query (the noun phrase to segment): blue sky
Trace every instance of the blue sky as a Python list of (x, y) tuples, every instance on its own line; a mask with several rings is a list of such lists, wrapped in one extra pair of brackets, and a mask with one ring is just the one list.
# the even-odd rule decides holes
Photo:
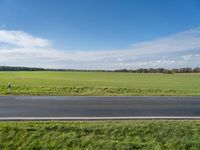
[(28, 66), (53, 68), (94, 69), (117, 69), (126, 68), (130, 69), (154, 67), (163, 67), (167, 68), (180, 67), (193, 67), (200, 66), (200, 0), (112, 0), (17, 0), (0, 0), (0, 65), (11, 65)]

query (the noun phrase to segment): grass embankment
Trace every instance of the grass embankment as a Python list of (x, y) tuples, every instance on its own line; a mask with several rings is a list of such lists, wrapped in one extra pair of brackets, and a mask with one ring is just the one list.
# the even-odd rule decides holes
[(122, 95), (126, 96), (133, 95), (200, 95), (200, 74), (148, 74), (126, 73), (100, 72), (0, 72), (0, 95), (7, 95), (7, 86), (8, 82), (11, 82), (13, 86), (12, 91), (13, 95), (100, 95)]
[(172, 150), (183, 149), (200, 149), (200, 121), (126, 121), (120, 122), (116, 121), (110, 122), (106, 122), (100, 121), (102, 122), (0, 122), (0, 149), (6, 149), (10, 150), (17, 149), (53, 149), (51, 150), (60, 149), (89, 149), (93, 150), (112, 149), (168, 149)]

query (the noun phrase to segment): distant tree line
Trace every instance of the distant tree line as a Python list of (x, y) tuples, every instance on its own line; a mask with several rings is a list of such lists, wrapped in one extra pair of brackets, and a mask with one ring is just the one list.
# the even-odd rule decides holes
[(123, 69), (119, 70), (115, 70), (115, 72), (125, 72), (140, 73), (165, 73), (169, 74), (176, 73), (200, 73), (200, 68), (198, 67), (194, 68), (177, 68), (179, 69), (175, 68), (171, 69), (159, 68), (154, 68), (142, 69), (144, 68), (133, 70)]
[(28, 67), (18, 67), (4, 66), (0, 66), (0, 71), (65, 71), (65, 69), (46, 69), (42, 68)]
[(27, 67), (20, 67), (4, 66), (0, 66), (0, 71), (73, 71), (90, 72), (122, 72), (139, 73), (165, 73), (169, 74), (176, 73), (200, 73), (200, 69), (199, 67), (193, 68), (175, 68), (171, 69), (159, 68), (154, 68), (142, 69), (144, 68), (134, 70), (128, 69), (112, 70), (84, 70), (68, 69), (47, 69), (43, 68)]

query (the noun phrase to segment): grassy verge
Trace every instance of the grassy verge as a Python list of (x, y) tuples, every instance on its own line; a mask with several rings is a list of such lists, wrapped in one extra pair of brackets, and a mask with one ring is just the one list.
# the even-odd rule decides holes
[[(43, 86), (39, 87), (23, 86), (13, 85), (12, 90), (12, 95), (41, 95), (46, 96), (44, 95), (51, 96), (200, 96), (200, 91), (196, 90), (184, 90), (162, 89), (156, 89), (136, 88), (122, 88), (102, 87), (53, 87)], [(1, 86), (0, 87), (0, 95), (8, 95), (7, 89), (5, 85)]]
[(124, 96), (139, 95), (143, 96), (148, 95), (156, 95), (167, 96), (174, 95), (179, 96), (200, 95), (200, 74), (161, 74), (150, 74), (124, 73), (102, 72), (0, 72), (0, 95), (8, 95), (7, 88), (8, 81), (12, 83), (12, 94), (15, 95), (77, 95), (84, 96), (93, 95), (106, 96), (110, 95), (119, 96), (119, 95)]
[(173, 150), (182, 149), (200, 149), (200, 121), (115, 121), (105, 122), (102, 121), (98, 122), (0, 122), (0, 149), (50, 149), (54, 150), (57, 149), (93, 149), (97, 150), (108, 149), (175, 149)]

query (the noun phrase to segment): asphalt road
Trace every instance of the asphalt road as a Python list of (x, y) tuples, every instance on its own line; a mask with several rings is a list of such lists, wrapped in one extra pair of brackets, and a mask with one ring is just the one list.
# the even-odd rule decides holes
[(200, 97), (82, 97), (50, 96), (0, 96), (0, 119), (22, 118), (23, 119), (31, 118), (35, 119), (39, 117), (40, 118), (44, 118), (77, 119), (99, 118), (110, 119), (123, 118), (127, 119), (134, 118), (158, 118), (165, 118), (163, 117), (169, 118), (184, 117), (188, 118), (193, 117), (200, 118)]

